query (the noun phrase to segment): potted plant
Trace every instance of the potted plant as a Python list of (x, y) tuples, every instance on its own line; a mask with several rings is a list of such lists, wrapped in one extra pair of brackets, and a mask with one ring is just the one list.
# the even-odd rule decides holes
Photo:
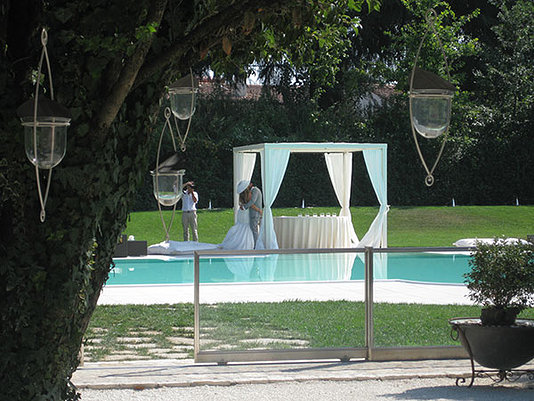
[(464, 275), (469, 293), (469, 298), (477, 304), (482, 305), (481, 319), (482, 325), (514, 325), (517, 316), (521, 311), (534, 305), (534, 244), (518, 241), (510, 242), (503, 238), (495, 238), (493, 243), (476, 242), (476, 248), (469, 263), (472, 270)]
[(464, 275), (469, 293), (469, 298), (483, 307), (480, 318), (461, 318), (449, 320), (451, 325), (471, 358), (474, 379), (475, 372), (473, 360), (485, 367), (498, 370), (501, 380), (507, 377), (505, 372), (525, 364), (534, 357), (534, 321), (527, 319), (517, 319), (518, 313), (527, 308), (534, 306), (534, 244), (524, 241), (510, 241), (503, 238), (496, 238), (490, 243), (477, 242), (469, 264), (472, 270)]

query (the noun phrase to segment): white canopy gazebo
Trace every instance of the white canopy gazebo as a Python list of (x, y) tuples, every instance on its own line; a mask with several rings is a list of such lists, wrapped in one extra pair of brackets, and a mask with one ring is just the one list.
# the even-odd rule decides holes
[[(379, 211), (368, 231), (359, 241), (351, 224), (349, 233), (353, 247), (387, 247), (387, 144), (361, 143), (264, 143), (233, 148), (233, 179), (235, 188), (240, 180), (250, 180), (252, 176), (257, 154), (261, 156), (261, 170), (264, 210), (257, 247), (259, 249), (278, 249), (278, 243), (274, 229), (273, 218), (271, 207), (277, 195), (286, 170), (291, 153), (323, 153), (325, 157), (327, 168), (338, 200), (341, 207), (340, 216), (351, 216), (350, 209), (350, 200), (352, 176), (352, 152), (362, 152), (372, 185), (375, 191), (380, 206)], [(234, 209), (238, 209), (238, 195), (234, 192)]]

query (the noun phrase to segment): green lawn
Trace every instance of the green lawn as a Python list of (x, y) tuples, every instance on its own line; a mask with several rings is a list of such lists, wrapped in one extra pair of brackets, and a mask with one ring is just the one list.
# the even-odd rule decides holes
[[(392, 247), (409, 246), (449, 246), (460, 238), (505, 236), (525, 238), (527, 234), (534, 234), (534, 206), (459, 206), (455, 207), (392, 207), (388, 215), (388, 245)], [(199, 241), (209, 243), (221, 243), (227, 231), (233, 225), (233, 215), (231, 209), (209, 210), (198, 210)], [(132, 213), (125, 234), (134, 236), (139, 240), (147, 240), (149, 245), (163, 241), (165, 236), (158, 211)], [(360, 239), (364, 235), (377, 213), (378, 208), (368, 207), (353, 207), (351, 209), (355, 230)], [(333, 207), (304, 208), (293, 208), (274, 209), (272, 213), (276, 216), (289, 215), (331, 213), (339, 213), (339, 208)], [(181, 223), (181, 211), (177, 211), (171, 232), (171, 239), (179, 241), (183, 239)], [(168, 223), (171, 215), (170, 211), (165, 211), (164, 217)]]
[[(364, 306), (363, 302), (335, 301), (320, 302), (302, 301), (286, 301), (278, 303), (222, 303), (215, 305), (201, 305), (201, 350), (236, 350), (296, 348), (363, 347), (365, 343)], [(193, 305), (189, 303), (173, 305), (128, 305), (98, 306), (86, 335), (91, 360), (101, 360), (108, 354), (124, 352), (129, 347), (120, 340), (137, 335), (143, 337), (143, 344), (138, 344), (136, 355), (152, 358), (157, 358), (162, 356), (150, 354), (150, 349), (142, 345), (148, 343), (159, 349), (170, 348), (175, 344), (177, 336), (189, 345), (184, 356), (192, 358), (193, 318)], [(374, 318), (375, 347), (405, 346), (427, 346), (460, 345), (450, 338), (449, 319), (462, 316), (479, 316), (480, 308), (471, 306), (452, 305), (385, 304), (375, 304)], [(522, 318), (534, 318), (534, 309), (521, 313)]]

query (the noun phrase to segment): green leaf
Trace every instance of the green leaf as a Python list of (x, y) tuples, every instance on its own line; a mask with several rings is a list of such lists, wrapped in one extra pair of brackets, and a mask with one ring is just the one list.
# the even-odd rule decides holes
[(354, 11), (360, 12), (361, 10), (361, 2), (358, 2), (358, 3), (354, 0), (349, 0), (347, 5), (349, 9), (350, 9)]

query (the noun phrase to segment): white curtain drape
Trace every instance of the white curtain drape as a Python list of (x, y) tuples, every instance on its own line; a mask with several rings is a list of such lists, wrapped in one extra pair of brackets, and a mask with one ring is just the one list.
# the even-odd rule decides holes
[(355, 247), (359, 242), (352, 223), (350, 208), (350, 202), (352, 175), (352, 153), (345, 152), (343, 153), (325, 153), (324, 155), (328, 171), (336, 196), (341, 207), (340, 216), (349, 217), (351, 221), (350, 228), (350, 241)]
[(256, 246), (256, 249), (278, 249), (278, 245), (274, 228), (272, 212), (271, 207), (277, 195), (288, 164), (290, 153), (290, 149), (270, 149), (266, 144), (265, 148), (261, 152), (261, 169), (264, 206), (263, 215), (260, 226), (260, 232)]
[(350, 216), (350, 211), (349, 207), (350, 205), (351, 180), (352, 176), (352, 153), (325, 153), (324, 155), (329, 175), (335, 191), (338, 201), (341, 206), (340, 216)]
[(364, 247), (368, 246), (375, 247), (387, 247), (387, 213), (389, 210), (387, 203), (387, 162), (385, 150), (380, 149), (370, 149), (368, 150), (363, 150), (363, 154), (371, 182), (377, 196), (380, 207), (379, 212), (372, 223), (368, 231), (359, 243), (358, 247)]
[(242, 180), (250, 180), (252, 176), (255, 164), (256, 158), (256, 153), (235, 153), (235, 151), (233, 155), (234, 171), (233, 183), (234, 205), (234, 223), (236, 220), (237, 215), (237, 211), (239, 208), (239, 195), (236, 190), (238, 183)]

